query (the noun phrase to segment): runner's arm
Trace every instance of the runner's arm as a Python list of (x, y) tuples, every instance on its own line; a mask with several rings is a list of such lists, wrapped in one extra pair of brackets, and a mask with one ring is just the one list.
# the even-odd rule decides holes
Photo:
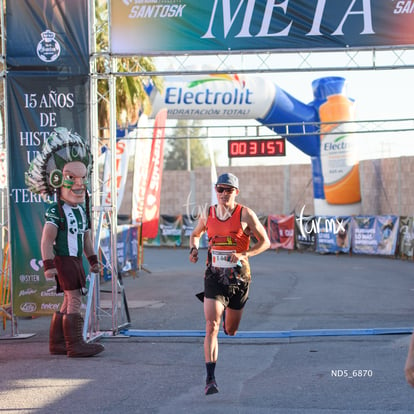
[(254, 211), (249, 208), (245, 207), (242, 213), (242, 221), (246, 223), (247, 225), (246, 229), (251, 231), (257, 240), (257, 242), (246, 251), (241, 253), (237, 255), (240, 260), (246, 259), (252, 256), (258, 255), (266, 250), (270, 247), (270, 241), (267, 234), (266, 230), (260, 222), (257, 216)]
[(193, 230), (190, 237), (190, 255), (189, 260), (195, 264), (198, 260), (198, 251), (200, 239), (203, 234), (205, 231), (205, 219), (201, 217), (198, 222), (196, 226)]

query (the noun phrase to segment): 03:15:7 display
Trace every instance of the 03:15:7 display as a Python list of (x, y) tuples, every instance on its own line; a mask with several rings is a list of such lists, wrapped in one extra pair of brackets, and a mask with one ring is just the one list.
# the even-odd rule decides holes
[(277, 139), (251, 139), (229, 140), (228, 143), (228, 158), (245, 157), (270, 156), (286, 156), (285, 139), (283, 138), (279, 138)]

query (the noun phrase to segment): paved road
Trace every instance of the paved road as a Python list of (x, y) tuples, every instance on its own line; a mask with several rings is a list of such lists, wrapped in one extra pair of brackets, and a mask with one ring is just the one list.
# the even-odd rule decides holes
[[(24, 319), (18, 321), (20, 333), (37, 333), (29, 339), (0, 340), (0, 413), (76, 413), (80, 414), (109, 413), (155, 413), (159, 414), (192, 413), (260, 414), (266, 413), (413, 413), (414, 391), (405, 382), (403, 369), (409, 341), (408, 331), (414, 323), (414, 263), (388, 258), (360, 256), (339, 256), (269, 251), (251, 260), (254, 280), (240, 329), (248, 336), (220, 339), (219, 361), (215, 372), (221, 393), (206, 397), (203, 393), (205, 374), (203, 355), (203, 338), (197, 335), (180, 337), (128, 336), (142, 330), (197, 332), (204, 330), (202, 305), (193, 295), (202, 289), (203, 263), (193, 264), (188, 262), (187, 250), (145, 248), (145, 267), (152, 273), (140, 272), (138, 277), (125, 277), (124, 281), (132, 322), (126, 336), (106, 337), (102, 340), (107, 350), (99, 356), (87, 360), (48, 355), (48, 329), (50, 318)], [(404, 327), (402, 334), (379, 334), (374, 329), (392, 330)], [(251, 332), (276, 333), (274, 337), (252, 338)], [(101, 322), (103, 329), (112, 322), (109, 316)], [(104, 305), (108, 294), (103, 294), (102, 301)], [(285, 337), (276, 335), (281, 332), (287, 333)], [(334, 335), (325, 336), (326, 329)]]

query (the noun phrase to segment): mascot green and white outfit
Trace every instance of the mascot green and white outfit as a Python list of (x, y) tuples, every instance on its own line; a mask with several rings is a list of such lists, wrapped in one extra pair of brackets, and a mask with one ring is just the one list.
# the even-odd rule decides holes
[(44, 144), (41, 151), (32, 162), (25, 176), (26, 184), (31, 192), (47, 197), (56, 194), (57, 202), (53, 203), (47, 208), (41, 242), (41, 251), (46, 279), (56, 278), (58, 293), (63, 291), (64, 298), (60, 311), (53, 314), (50, 328), (49, 349), (51, 354), (64, 354), (70, 357), (88, 357), (103, 352), (104, 348), (100, 343), (86, 343), (82, 337), (83, 321), (80, 313), (82, 298), (86, 284), (86, 277), (82, 262), (82, 257), (84, 253), (89, 262), (92, 272), (99, 272), (100, 268), (97, 256), (92, 243), (88, 193), (87, 186), (92, 167), (92, 157), (89, 147), (80, 136), (61, 127), (55, 129)]

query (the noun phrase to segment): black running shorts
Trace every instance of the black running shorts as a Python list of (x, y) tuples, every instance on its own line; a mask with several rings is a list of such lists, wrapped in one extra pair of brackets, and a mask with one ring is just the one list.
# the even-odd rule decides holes
[(243, 309), (248, 299), (249, 287), (250, 282), (239, 282), (238, 284), (230, 285), (226, 285), (219, 282), (215, 277), (209, 277), (204, 279), (204, 294), (205, 298), (214, 299), (222, 303), (225, 308), (231, 308), (229, 309), (239, 310)]

